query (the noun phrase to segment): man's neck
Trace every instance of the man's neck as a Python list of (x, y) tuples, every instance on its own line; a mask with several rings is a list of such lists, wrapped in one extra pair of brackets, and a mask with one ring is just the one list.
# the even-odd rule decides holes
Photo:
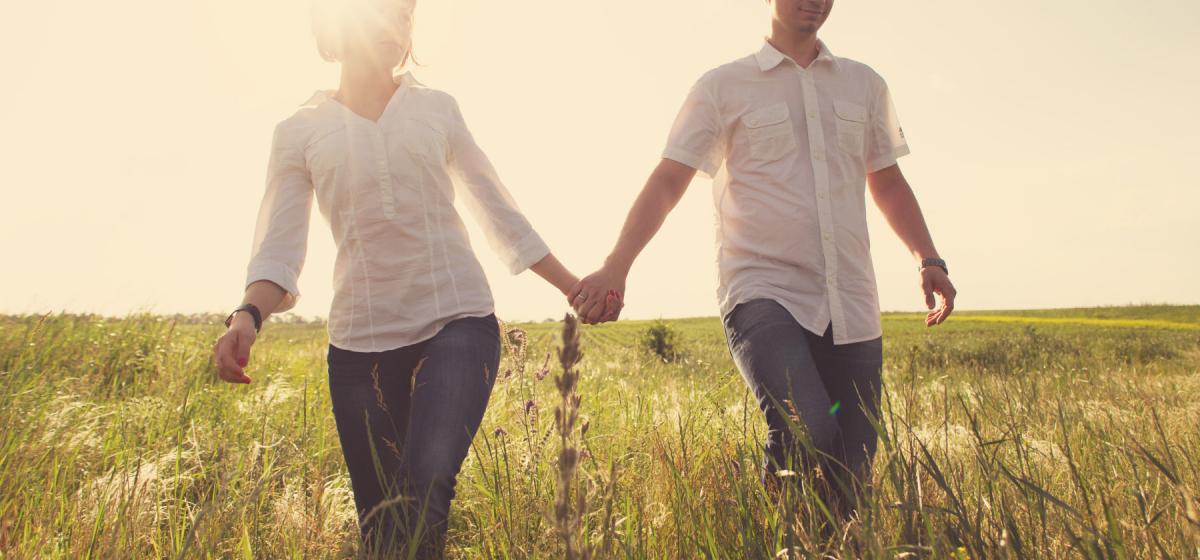
[(796, 32), (784, 29), (776, 21), (772, 27), (772, 32), (768, 40), (772, 46), (790, 58), (802, 67), (806, 68), (816, 59), (819, 54), (818, 38), (816, 32)]

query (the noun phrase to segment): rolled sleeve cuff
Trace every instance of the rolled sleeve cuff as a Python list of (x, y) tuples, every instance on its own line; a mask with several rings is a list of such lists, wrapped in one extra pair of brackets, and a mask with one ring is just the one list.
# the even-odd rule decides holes
[(710, 177), (714, 177), (719, 167), (713, 162), (679, 147), (668, 147), (663, 154), (663, 158), (672, 160), (696, 169)]
[(286, 293), (284, 298), (274, 310), (270, 310), (269, 313), (280, 313), (289, 310), (294, 307), (300, 296), (298, 288), (298, 272), (287, 265), (276, 261), (255, 261), (249, 266), (246, 281), (246, 286), (258, 281), (265, 280), (272, 282), (284, 289)]
[(908, 155), (910, 151), (907, 143), (894, 148), (892, 153), (883, 155), (870, 161), (867, 167), (867, 173), (870, 174), (887, 168), (896, 164), (899, 158)]
[(530, 231), (518, 242), (511, 247), (504, 259), (511, 274), (515, 275), (521, 273), (547, 256), (550, 252), (549, 247), (535, 231)]

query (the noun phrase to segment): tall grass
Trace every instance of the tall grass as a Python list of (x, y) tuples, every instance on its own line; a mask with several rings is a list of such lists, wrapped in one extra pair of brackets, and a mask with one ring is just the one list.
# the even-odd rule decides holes
[[(632, 322), (577, 328), (579, 360), (550, 363), (556, 347), (566, 349), (561, 324), (505, 325), (504, 362), (485, 421), (464, 468), (451, 518), (449, 555), (464, 558), (557, 558), (567, 556), (566, 540), (598, 557), (683, 558), (869, 557), (875, 558), (1200, 558), (1200, 334), (1195, 329), (959, 320), (928, 332), (904, 316), (885, 320), (885, 390), (878, 451), (868, 504), (834, 534), (822, 534), (816, 521), (821, 504), (810, 491), (772, 499), (758, 480), (764, 424), (725, 348), (719, 323), (712, 319), (670, 321), (682, 359), (667, 362), (639, 350), (639, 338), (650, 323)], [(346, 558), (358, 552), (356, 518), (325, 387), (325, 334), (321, 324), (269, 324), (251, 359), (252, 386), (221, 385), (212, 374), (208, 353), (221, 328), (143, 314), (110, 320), (92, 316), (0, 316), (0, 558)], [(564, 531), (556, 507), (564, 489), (563, 449), (576, 449)], [(555, 408), (579, 416), (569, 430), (555, 420)], [(1155, 308), (1154, 316), (1193, 317), (1196, 311)], [(566, 397), (559, 382), (569, 370), (577, 374)]]

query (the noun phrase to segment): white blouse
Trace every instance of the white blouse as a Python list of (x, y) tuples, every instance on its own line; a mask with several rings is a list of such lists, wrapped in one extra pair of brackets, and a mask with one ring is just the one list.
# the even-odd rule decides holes
[(337, 250), (333, 276), (334, 292), (328, 323), (329, 343), (344, 349), (363, 352), (385, 351), (421, 342), (435, 335), (446, 323), (465, 316), (485, 316), (495, 310), (491, 292), (453, 201), (461, 194), (495, 250), (515, 275), (548, 255), (548, 247), (524, 217), (467, 128), (453, 96), (421, 85), (408, 72), (395, 76), (399, 87), (376, 122), (366, 119), (333, 99), (331, 90), (319, 91), (292, 116), (275, 126), (266, 186), (257, 220), (246, 284), (268, 279), (288, 292), (273, 314), (291, 309), (300, 295), (296, 284), (305, 258), (310, 213), (314, 193), (320, 211), (331, 228)]

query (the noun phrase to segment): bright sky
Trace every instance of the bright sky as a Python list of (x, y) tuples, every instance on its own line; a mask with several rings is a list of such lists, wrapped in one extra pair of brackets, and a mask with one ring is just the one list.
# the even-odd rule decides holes
[[(1084, 0), (997, 2), (840, 0), (822, 35), (835, 53), (869, 63), (889, 81), (913, 154), (901, 160), (960, 291), (960, 308), (1021, 308), (1154, 302), (1200, 303), (1200, 171), (1195, 153), (1200, 146), (1200, 3), (1193, 0)], [(310, 37), (307, 4), (296, 0), (123, 0), (119, 2), (46, 0), (5, 3), (0, 20), (0, 253), (0, 312), (89, 311), (120, 315), (137, 309), (165, 312), (226, 311), (239, 303), (272, 127), (319, 88), (336, 87), (337, 67), (320, 60)], [(690, 85), (705, 70), (757, 50), (769, 21), (764, 2), (752, 0), (520, 0), (421, 0), (417, 16), (418, 79), (457, 96), (469, 124), (530, 220), (568, 267), (582, 276), (597, 267), (612, 246), (625, 213), (660, 154), (671, 122)], [(699, 178), (637, 263), (629, 280), (625, 318), (716, 315), (711, 183)], [(491, 282), (500, 316), (509, 319), (557, 318), (567, 309), (562, 297), (532, 273), (510, 277), (471, 223), (474, 243)], [(913, 261), (875, 211), (871, 226), (883, 308), (891, 311), (920, 308)], [(315, 214), (297, 313), (325, 316), (331, 296), (333, 248), (328, 226)]]

